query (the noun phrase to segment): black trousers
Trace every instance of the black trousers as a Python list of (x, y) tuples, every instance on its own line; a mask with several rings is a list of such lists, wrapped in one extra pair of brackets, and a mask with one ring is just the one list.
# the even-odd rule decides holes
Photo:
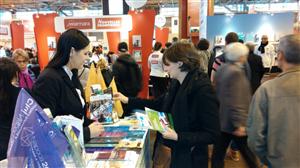
[(241, 153), (249, 167), (250, 168), (259, 168), (256, 157), (252, 151), (248, 148), (247, 141), (247, 136), (243, 137), (234, 136), (234, 135), (228, 133), (222, 132), (221, 138), (220, 138), (214, 146), (213, 150), (212, 161), (212, 168), (224, 168), (224, 160), (226, 153), (226, 151), (229, 145), (231, 140), (234, 140)]
[(160, 77), (150, 76), (150, 79), (153, 86), (152, 88), (152, 92), (155, 99), (156, 98), (160, 96), (166, 92), (168, 87), (169, 79), (170, 78), (164, 77)]

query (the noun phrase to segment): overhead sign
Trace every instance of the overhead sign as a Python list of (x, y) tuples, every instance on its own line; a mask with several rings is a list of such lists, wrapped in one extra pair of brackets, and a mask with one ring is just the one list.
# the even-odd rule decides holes
[(108, 18), (96, 18), (96, 29), (121, 29), (122, 27), (122, 18), (118, 17), (110, 17)]
[(116, 15), (112, 16), (94, 17), (81, 18), (71, 17), (56, 17), (54, 23), (55, 21), (55, 31), (59, 33), (61, 33), (68, 29), (73, 28), (79, 29), (84, 32), (105, 32), (110, 31), (108, 32), (125, 31), (130, 31), (132, 28), (132, 17), (129, 15)]
[(8, 35), (8, 31), (9, 31), (8, 27), (0, 26), (0, 35)]
[(155, 18), (155, 26), (159, 27), (163, 27), (166, 23), (166, 18), (162, 15), (156, 15)]
[(125, 0), (125, 1), (128, 5), (130, 7), (135, 8), (139, 8), (143, 6), (147, 3), (147, 0)]
[(87, 18), (89, 19), (64, 19), (64, 25), (65, 29), (75, 28), (78, 29), (92, 29), (93, 27), (93, 22), (92, 18)]

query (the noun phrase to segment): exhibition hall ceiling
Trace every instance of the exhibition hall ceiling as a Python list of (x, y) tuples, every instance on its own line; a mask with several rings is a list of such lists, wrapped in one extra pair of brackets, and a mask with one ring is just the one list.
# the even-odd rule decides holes
[[(15, 12), (20, 11), (24, 12), (25, 11), (57, 11), (57, 12), (65, 10), (84, 10), (82, 9), (97, 10), (102, 9), (102, 0), (0, 0), (0, 10)], [(215, 5), (222, 6), (241, 4), (263, 4), (284, 3), (294, 3), (300, 0), (214, 0)], [(178, 7), (179, 0), (148, 0), (146, 6), (143, 7), (143, 9), (159, 9), (162, 7)], [(203, 1), (201, 0), (187, 0), (190, 1)]]
[[(3, 10), (18, 11), (22, 11), (41, 10), (39, 11), (46, 10), (58, 11), (61, 10), (78, 10), (82, 9), (97, 10), (102, 9), (102, 0), (0, 0), (0, 9)], [(170, 7), (174, 7), (178, 5), (178, 0), (148, 0), (146, 6), (142, 7), (145, 8), (154, 8), (154, 9), (158, 8), (162, 6)]]

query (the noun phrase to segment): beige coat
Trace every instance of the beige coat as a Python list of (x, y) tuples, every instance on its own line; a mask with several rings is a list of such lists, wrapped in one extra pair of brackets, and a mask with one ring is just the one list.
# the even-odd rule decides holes
[(252, 100), (249, 111), (249, 116), (247, 125), (248, 141), (249, 146), (258, 156), (263, 162), (273, 168), (296, 168), (300, 167), (300, 66), (283, 73), (274, 79), (266, 82), (257, 90)]

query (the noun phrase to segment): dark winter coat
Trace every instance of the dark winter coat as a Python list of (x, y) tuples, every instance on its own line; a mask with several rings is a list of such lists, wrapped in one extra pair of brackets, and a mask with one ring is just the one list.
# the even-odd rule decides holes
[[(134, 59), (128, 54), (123, 54), (118, 57), (118, 58), (112, 67), (112, 73), (115, 79), (116, 84), (119, 92), (120, 92), (126, 96), (131, 97), (136, 97), (141, 90), (142, 88), (142, 74), (140, 69)], [(124, 114), (124, 116), (128, 116), (130, 114), (131, 110), (128, 109), (126, 105), (123, 104)]]
[(142, 108), (147, 107), (172, 114), (175, 130), (178, 135), (178, 141), (168, 140), (164, 139), (164, 144), (170, 147), (172, 151), (171, 154), (171, 167), (176, 168), (190, 168), (194, 167), (201, 168), (208, 168), (208, 144), (213, 144), (218, 138), (220, 134), (220, 129), (218, 111), (218, 102), (210, 82), (210, 81), (205, 73), (198, 70), (189, 71), (181, 86), (177, 80), (173, 80), (167, 93), (159, 98), (152, 100), (144, 100), (136, 98), (129, 98), (129, 108)]

